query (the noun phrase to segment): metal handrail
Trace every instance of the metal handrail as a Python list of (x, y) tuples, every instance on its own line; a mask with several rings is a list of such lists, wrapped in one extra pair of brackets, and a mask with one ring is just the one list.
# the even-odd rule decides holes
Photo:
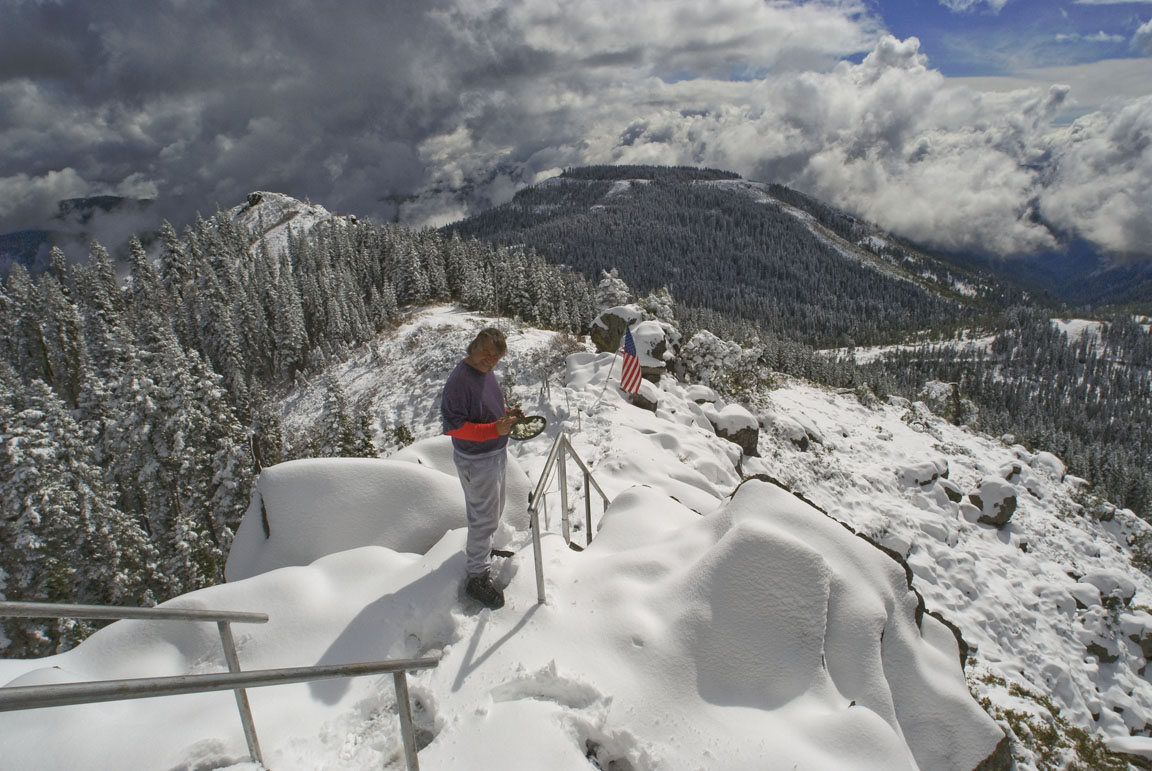
[(164, 607), (149, 608), (110, 606), (15, 602), (0, 602), (0, 617), (213, 621), (217, 623), (229, 672), (32, 686), (0, 687), (0, 712), (109, 701), (227, 690), (234, 691), (251, 760), (264, 765), (245, 688), (392, 672), (407, 766), (410, 771), (419, 771), (406, 671), (431, 668), (439, 664), (438, 658), (412, 659), (241, 672), (230, 623), (267, 623), (269, 616), (259, 613)]
[(224, 672), (41, 685), (0, 687), (0, 712), (187, 694), (231, 690), (241, 687), (260, 687), (346, 677), (352, 677), (435, 668), (439, 662), (438, 658), (403, 659), (345, 664), (243, 671), (238, 673)]
[[(230, 623), (266, 623), (269, 619), (266, 614), (169, 607), (135, 607), (19, 602), (0, 602), (0, 616), (35, 618), (72, 618), (122, 620), (172, 620), (216, 622), (229, 672), (236, 673), (241, 671)], [(246, 691), (242, 687), (233, 689), (251, 760), (264, 765)]]
[(147, 620), (185, 620), (248, 623), (266, 623), (269, 619), (266, 614), (234, 611), (222, 611), (187, 608), (163, 607), (133, 607), (0, 601), (0, 616), (38, 618), (128, 619)]
[(422, 658), (346, 664), (176, 676), (128, 679), (49, 685), (19, 686), (0, 688), (0, 712), (112, 701), (260, 687), (327, 679), (393, 673), (402, 738), (407, 766), (410, 771), (419, 771), (417, 751), (406, 675), (408, 671), (433, 668), (439, 665), (439, 658)]
[(543, 471), (529, 499), (529, 508), (539, 605), (546, 603), (543, 574), (539, 519), (539, 509), (546, 500), (545, 490), (554, 467), (557, 471), (561, 501), (563, 534), (566, 542), (571, 545), (569, 518), (568, 514), (567, 479), (565, 459), (569, 455), (581, 469), (584, 479), (586, 545), (591, 543), (593, 532), (591, 508), (591, 488), (595, 489), (602, 499), (603, 511), (607, 509), (609, 498), (596, 481), (587, 465), (576, 452), (566, 435), (562, 431), (555, 439), (547, 457)]

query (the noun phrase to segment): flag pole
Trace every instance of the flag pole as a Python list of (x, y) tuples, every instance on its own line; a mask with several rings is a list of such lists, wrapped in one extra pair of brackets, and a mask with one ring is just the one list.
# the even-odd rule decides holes
[(599, 404), (603, 397), (611, 378), (611, 373), (615, 363), (619, 356), (619, 349), (615, 351), (613, 361), (610, 363), (608, 372), (606, 376), (604, 385), (600, 394), (595, 402), (590, 406), (593, 408)]

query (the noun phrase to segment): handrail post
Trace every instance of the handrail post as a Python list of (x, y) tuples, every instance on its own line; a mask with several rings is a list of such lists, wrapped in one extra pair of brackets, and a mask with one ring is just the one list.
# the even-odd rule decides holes
[(589, 475), (586, 471), (584, 474), (584, 495), (585, 503), (586, 525), (587, 540), (585, 545), (590, 545), (593, 536), (592, 531), (592, 520), (590, 494), (590, 488)]
[[(249, 702), (244, 688), (238, 688), (233, 691), (239, 712), (251, 760), (263, 766), (264, 763), (259, 745)], [(232, 632), (228, 621), (218, 621), (217, 623), (229, 671), (235, 673), (241, 672)]]
[(545, 593), (543, 572), (540, 523), (539, 512), (535, 501), (529, 507), (530, 519), (530, 527), (532, 532), (534, 561), (536, 577), (538, 604), (545, 604), (546, 600)]
[(402, 740), (403, 744), (408, 771), (418, 771), (419, 767), (410, 700), (405, 671), (398, 671), (393, 673)]
[(562, 511), (562, 530), (564, 538), (567, 544), (571, 542), (567, 489), (566, 468), (566, 457), (568, 450), (566, 436), (563, 440), (557, 460), (558, 462), (558, 481), (560, 492)]

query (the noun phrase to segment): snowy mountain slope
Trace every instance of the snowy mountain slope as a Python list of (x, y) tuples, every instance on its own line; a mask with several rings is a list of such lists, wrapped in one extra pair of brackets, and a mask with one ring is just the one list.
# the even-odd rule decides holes
[[(174, 602), (270, 613), (271, 624), (237, 629), (245, 668), (443, 652), (440, 669), (411, 677), (421, 725), (423, 768), (585, 768), (680, 769), (777, 768), (971, 768), (991, 752), (996, 734), (964, 692), (955, 639), (927, 615), (917, 629), (917, 602), (901, 564), (776, 485), (752, 480), (730, 499), (743, 476), (769, 475), (841, 521), (904, 556), (925, 606), (958, 627), (974, 658), (968, 682), (1023, 740), (1022, 712), (1048, 724), (1060, 719), (1138, 751), (1152, 700), (1143, 672), (1151, 616), (1144, 612), (1152, 582), (1131, 567), (1130, 536), (1147, 534), (1149, 527), (1122, 510), (1099, 522), (1077, 503), (1076, 479), (1062, 479), (1055, 460), (957, 428), (901, 402), (867, 409), (853, 397), (791, 381), (771, 392), (769, 407), (759, 409), (761, 458), (745, 457), (700, 418), (723, 404), (696, 404), (701, 392), (667, 377), (645, 390), (660, 401), (655, 413), (632, 407), (606, 379), (613, 357), (587, 352), (554, 364), (555, 335), (495, 319), (509, 331), (510, 354), (500, 366), (526, 410), (549, 417), (548, 437), (565, 430), (614, 502), (587, 552), (568, 551), (559, 537), (555, 494), (544, 543), (549, 604), (536, 609), (531, 553), (522, 530), (505, 534), (517, 555), (499, 564), (511, 603), (497, 614), (461, 605), (458, 590), (463, 532), (453, 528), (423, 556), (370, 545), (195, 593)], [(230, 695), (216, 695), (0, 715), (3, 757), (52, 768), (242, 767), (243, 741)], [(445, 475), (444, 496), (451, 494), (436, 416), (438, 388), (475, 330), (493, 321), (451, 308), (432, 308), (332, 370), (351, 398), (370, 402), (384, 432), (401, 423), (431, 441), (395, 455)], [(399, 751), (388, 678), (252, 690), (250, 697), (271, 767), (378, 768)], [(223, 667), (214, 630), (120, 621), (68, 653), (37, 662), (0, 661), (0, 684), (217, 670)], [(977, 523), (971, 504), (952, 502), (949, 491), (973, 492), (989, 476), (1011, 487), (1018, 509), (1004, 528)], [(299, 516), (321, 516), (332, 532), (349, 520), (361, 527), (389, 511), (389, 500), (315, 500), (297, 495)], [(316, 378), (286, 401), (285, 424), (305, 427), (321, 409), (325, 384)], [(511, 446), (530, 483), (539, 475), (550, 443), (543, 438)], [(1059, 767), (1019, 742), (1013, 749), (1021, 768)], [(583, 508), (570, 467), (576, 523)], [(124, 742), (125, 724), (149, 742)], [(263, 536), (258, 524), (237, 540)]]
[[(498, 572), (508, 584), (509, 606), (496, 614), (459, 603), (462, 531), (452, 528), (422, 557), (375, 545), (335, 552), (306, 567), (284, 567), (176, 600), (203, 607), (265, 609), (273, 622), (243, 629), (239, 655), (247, 668), (442, 652), (438, 670), (412, 676), (424, 741), (422, 768), (586, 769), (592, 757), (600, 767), (685, 769), (791, 767), (813, 768), (973, 768), (994, 752), (1003, 734), (967, 694), (952, 633), (930, 617), (920, 617), (902, 565), (774, 484), (750, 480), (728, 501), (737, 482), (731, 445), (684, 418), (695, 406), (678, 385), (668, 381), (660, 415), (632, 407), (605, 380), (613, 357), (579, 353), (568, 361), (565, 387), (525, 406), (550, 414), (554, 430), (571, 431), (614, 499), (591, 546), (581, 554), (565, 548), (553, 517), (543, 548), (550, 604), (537, 607), (527, 534), (519, 529)], [(5, 756), (22, 765), (44, 760), (49, 737), (66, 732), (75, 740), (48, 753), (49, 767), (223, 766), (244, 752), (234, 712), (217, 696), (159, 699), (144, 706), (116, 705), (116, 718), (155, 740), (128, 748), (93, 706), (3, 717)], [(250, 695), (270, 767), (375, 768), (398, 752), (386, 679), (328, 683), (254, 691)], [(386, 468), (418, 464), (445, 478), (442, 437), (407, 450), (409, 461), (300, 461), (276, 467), (264, 486), (275, 538), (285, 529), (349, 531), (384, 516), (396, 544), (426, 525), (413, 518), (393, 519)], [(68, 653), (38, 662), (2, 662), (0, 678), (10, 684), (210, 670), (221, 665), (210, 630), (115, 624)], [(331, 477), (362, 478), (369, 463), (382, 469), (380, 500), (315, 485), (318, 466), (328, 466)], [(445, 334), (445, 318), (460, 323), (460, 314), (438, 311), (423, 319), (450, 349), (468, 333)], [(548, 446), (547, 440), (516, 445), (519, 464), (535, 472)], [(431, 350), (414, 348), (407, 361), (392, 361), (392, 369), (416, 370)], [(668, 496), (692, 490), (704, 516)], [(233, 559), (243, 559), (242, 540), (263, 537), (251, 528), (240, 533)], [(283, 494), (294, 491), (295, 515), (283, 515)], [(413, 399), (413, 394), (387, 389), (391, 399)], [(426, 501), (434, 511), (449, 492)]]
[(900, 244), (891, 236), (841, 213), (839, 217), (855, 224), (857, 230), (868, 233), (850, 241), (825, 225), (807, 209), (773, 195), (773, 185), (747, 180), (711, 180), (694, 183), (710, 186), (748, 196), (759, 203), (774, 207), (797, 219), (820, 241), (826, 244), (846, 259), (858, 262), (882, 274), (914, 284), (928, 291), (949, 296), (958, 295), (968, 297), (993, 294), (995, 290), (987, 280), (969, 271), (948, 265), (913, 248)]
[(448, 231), (505, 244), (527, 245), (553, 262), (567, 264), (595, 281), (604, 269), (617, 268), (623, 281), (640, 293), (664, 286), (685, 305), (711, 308), (756, 322), (776, 335), (822, 345), (842, 339), (862, 345), (979, 314), (1009, 302), (1014, 292), (989, 276), (954, 264), (902, 242), (872, 225), (786, 187), (715, 174), (641, 166), (579, 168), (520, 191), (513, 201), (447, 227)]
[[(741, 475), (766, 474), (784, 483), (842, 521), (906, 557), (928, 607), (958, 626), (971, 649), (973, 686), (1002, 708), (1046, 714), (1046, 708), (1020, 692), (1047, 699), (1072, 726), (1114, 737), (1146, 733), (1152, 720), (1152, 688), (1144, 674), (1152, 581), (1132, 565), (1142, 554), (1129, 543), (1147, 538), (1151, 528), (1125, 509), (1086, 506), (1079, 479), (1050, 479), (1038, 453), (952, 425), (901, 402), (869, 408), (850, 395), (790, 380), (770, 393), (771, 409), (759, 411), (761, 458), (744, 457), (737, 473), (737, 446), (697, 429), (700, 407), (673, 385), (666, 388), (642, 449), (622, 442), (631, 429), (617, 424), (612, 400), (598, 402), (599, 388), (588, 391), (588, 370), (569, 379), (568, 387), (541, 401), (538, 371), (531, 362), (550, 336), (537, 330), (508, 329), (511, 350), (502, 368), (513, 375), (526, 409), (542, 411), (554, 427), (560, 422), (610, 495), (636, 484), (653, 484), (651, 476), (659, 470), (662, 488), (691, 508), (704, 513), (738, 484)], [(480, 320), (455, 311), (434, 310), (339, 369), (346, 388), (369, 399), (387, 427), (409, 421), (417, 437), (438, 433), (434, 408), (440, 384), (436, 371), (445, 371)], [(1017, 512), (1003, 529), (977, 523), (969, 499), (951, 501), (948, 491), (966, 496), (987, 479), (1007, 476), (1016, 494)], [(322, 388), (296, 395), (286, 420), (291, 422), (320, 408)], [(547, 448), (535, 442), (513, 448), (535, 478)], [(908, 482), (927, 461), (948, 478), (924, 485)], [(393, 389), (370, 375), (374, 355), (387, 362)], [(418, 344), (436, 334), (442, 345), (430, 351)]]

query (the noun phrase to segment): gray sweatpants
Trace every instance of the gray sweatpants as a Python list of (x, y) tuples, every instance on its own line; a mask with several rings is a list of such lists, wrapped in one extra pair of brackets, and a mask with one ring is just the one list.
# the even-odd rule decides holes
[(476, 457), (454, 452), (454, 458), (465, 499), (468, 530), (465, 552), (466, 558), (466, 571), (469, 576), (479, 575), (488, 570), (493, 538), (503, 512), (505, 497), (506, 450), (502, 448), (493, 453)]

